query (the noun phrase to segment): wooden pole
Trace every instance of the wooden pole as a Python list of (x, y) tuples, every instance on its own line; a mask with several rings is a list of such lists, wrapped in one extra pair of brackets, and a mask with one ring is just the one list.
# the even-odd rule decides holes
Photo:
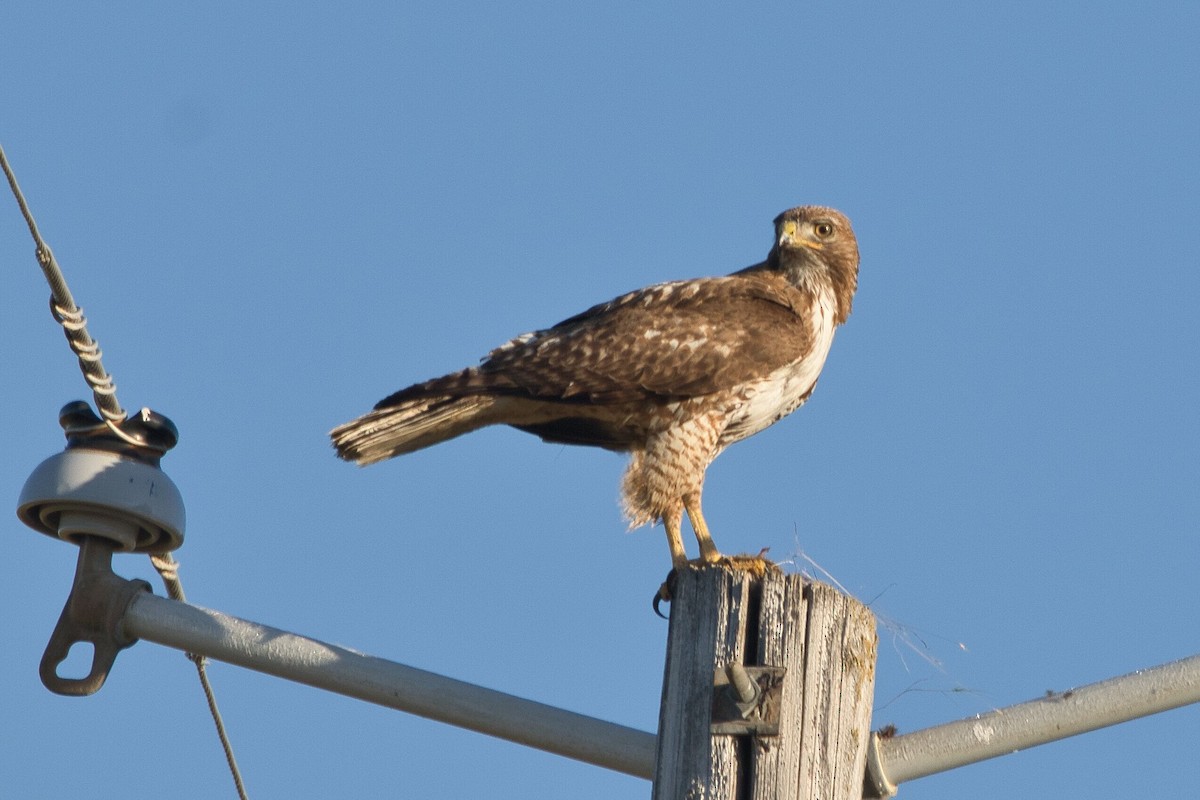
[[(761, 578), (722, 566), (681, 570), (674, 588), (661, 711), (653, 797), (657, 800), (851, 800), (861, 799), (873, 693), (877, 640), (874, 616), (861, 603), (823, 584), (774, 571)], [(736, 694), (737, 666), (731, 674), (729, 664), (746, 666), (758, 692), (756, 698)]]

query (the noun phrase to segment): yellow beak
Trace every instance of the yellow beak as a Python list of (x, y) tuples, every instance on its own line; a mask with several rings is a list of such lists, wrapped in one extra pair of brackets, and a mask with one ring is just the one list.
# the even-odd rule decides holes
[(788, 220), (780, 224), (777, 239), (778, 246), (782, 248), (788, 246), (804, 246), (816, 250), (823, 250), (823, 244), (806, 237), (801, 236), (798, 224), (794, 221)]
[(797, 232), (797, 224), (793, 221), (783, 221), (780, 226), (777, 237), (777, 244), (781, 247), (791, 244), (795, 239)]

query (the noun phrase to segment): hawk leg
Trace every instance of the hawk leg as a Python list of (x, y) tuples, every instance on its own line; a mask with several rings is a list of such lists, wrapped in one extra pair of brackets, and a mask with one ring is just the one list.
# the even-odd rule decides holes
[(683, 495), (683, 503), (685, 507), (694, 532), (699, 544), (701, 561), (705, 563), (715, 563), (721, 561), (722, 557), (715, 545), (701, 511), (700, 493), (696, 492)]
[(682, 540), (681, 529), (683, 512), (685, 507), (699, 545), (701, 557), (696, 561), (700, 564), (709, 564), (729, 562), (716, 548), (701, 511), (699, 493), (684, 494), (681, 504), (677, 504), (662, 516), (671, 552), (673, 568), (653, 599), (653, 609), (658, 616), (666, 618), (660, 611), (660, 605), (663, 601), (670, 602), (673, 595), (673, 584), (678, 569), (689, 564)]
[(682, 539), (681, 530), (683, 510), (682, 505), (678, 505), (663, 515), (663, 521), (669, 545), (673, 567), (679, 567), (687, 564), (688, 560)]
[(722, 560), (722, 556), (716, 547), (701, 512), (699, 493), (691, 493), (683, 496), (682, 505), (676, 505), (663, 514), (663, 521), (674, 567), (679, 567), (689, 563), (683, 543), (681, 531), (683, 511), (685, 507), (700, 548), (700, 563), (716, 563)]
[[(685, 494), (682, 499), (682, 508), (676, 506), (662, 516), (672, 555), (673, 568), (655, 595), (652, 604), (654, 612), (661, 617), (666, 618), (659, 608), (662, 602), (670, 602), (674, 594), (674, 585), (679, 568), (690, 565), (703, 566), (718, 564), (736, 570), (748, 572), (761, 579), (769, 571), (778, 571), (779, 567), (765, 557), (765, 548), (756, 556), (744, 555), (724, 556), (717, 549), (702, 514), (699, 492)], [(682, 542), (681, 530), (682, 514), (685, 509), (700, 547), (701, 557), (694, 562), (688, 560)]]

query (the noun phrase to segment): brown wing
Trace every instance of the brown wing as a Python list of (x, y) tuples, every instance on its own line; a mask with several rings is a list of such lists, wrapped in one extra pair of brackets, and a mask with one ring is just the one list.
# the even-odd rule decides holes
[(477, 376), (495, 392), (520, 394), (569, 403), (614, 404), (655, 397), (663, 399), (704, 395), (761, 377), (801, 357), (812, 345), (812, 328), (800, 311), (805, 299), (799, 292), (768, 272), (667, 283), (642, 289), (594, 307), (551, 328), (521, 336), (493, 351), (477, 369)]

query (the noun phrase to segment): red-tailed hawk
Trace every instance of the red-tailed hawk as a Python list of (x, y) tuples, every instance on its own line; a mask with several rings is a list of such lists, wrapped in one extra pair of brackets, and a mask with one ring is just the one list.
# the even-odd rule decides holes
[(674, 566), (688, 563), (680, 531), (686, 509), (705, 563), (721, 560), (700, 510), (705, 469), (724, 448), (771, 425), (804, 404), (814, 389), (837, 327), (848, 319), (857, 285), (859, 253), (849, 219), (832, 208), (805, 206), (785, 211), (775, 219), (775, 243), (764, 261), (730, 275), (663, 283), (628, 293), (543, 330), (521, 335), (492, 351), (478, 366), (410, 386), (380, 401), (373, 411), (330, 432), (339, 457), (365, 465), (417, 450), (489, 425), (506, 424), (537, 435), (547, 442), (594, 446), (632, 453), (621, 491), (631, 527), (663, 520)]

